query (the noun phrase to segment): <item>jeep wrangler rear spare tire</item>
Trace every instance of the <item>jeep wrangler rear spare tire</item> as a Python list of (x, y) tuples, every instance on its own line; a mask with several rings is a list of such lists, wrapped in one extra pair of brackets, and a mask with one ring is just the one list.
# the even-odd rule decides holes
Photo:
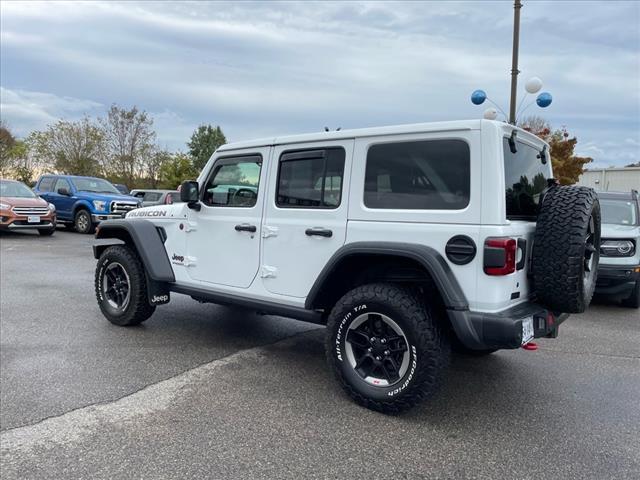
[(418, 299), (408, 290), (392, 284), (369, 284), (355, 288), (342, 297), (332, 309), (327, 326), (326, 353), (328, 363), (345, 391), (358, 403), (368, 408), (386, 413), (398, 413), (415, 405), (436, 392), (446, 372), (450, 355), (450, 344), (445, 330), (431, 307)]
[(95, 289), (97, 301), (104, 316), (112, 323), (119, 326), (128, 326), (137, 325), (148, 319), (155, 312), (155, 307), (148, 302), (146, 278), (143, 265), (136, 252), (126, 245), (115, 245), (107, 248), (100, 257), (97, 264), (95, 276)]
[(538, 302), (553, 311), (569, 313), (582, 313), (588, 307), (594, 292), (599, 261), (600, 235), (600, 206), (595, 191), (587, 187), (559, 186), (550, 189), (544, 197), (538, 217), (534, 239), (532, 259), (532, 267), (534, 287)]

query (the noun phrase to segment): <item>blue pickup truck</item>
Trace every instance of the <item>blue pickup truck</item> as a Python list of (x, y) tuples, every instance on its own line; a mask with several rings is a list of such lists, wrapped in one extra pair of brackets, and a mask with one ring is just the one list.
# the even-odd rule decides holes
[(35, 193), (47, 201), (55, 205), (57, 212), (58, 223), (62, 223), (66, 226), (75, 228), (78, 233), (92, 233), (98, 223), (104, 220), (123, 217), (127, 212), (140, 206), (140, 200), (128, 195), (123, 195), (108, 181), (100, 178), (79, 176), (46, 174), (40, 177), (34, 189)]

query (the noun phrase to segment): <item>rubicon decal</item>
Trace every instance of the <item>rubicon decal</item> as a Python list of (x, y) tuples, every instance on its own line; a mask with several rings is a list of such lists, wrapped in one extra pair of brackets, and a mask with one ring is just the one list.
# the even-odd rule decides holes
[(127, 216), (130, 217), (167, 217), (167, 210), (134, 210), (129, 212)]

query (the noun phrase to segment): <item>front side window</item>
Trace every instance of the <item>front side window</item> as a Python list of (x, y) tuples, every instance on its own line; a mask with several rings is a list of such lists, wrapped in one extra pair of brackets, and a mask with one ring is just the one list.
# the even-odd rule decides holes
[(377, 209), (441, 209), (450, 210), (463, 209), (469, 204), (470, 192), (470, 148), (464, 140), (451, 140), (431, 140), (378, 144), (370, 147), (367, 156), (365, 179), (364, 200), (365, 207)]
[(339, 148), (330, 148), (288, 152), (281, 154), (276, 201), (278, 207), (285, 208), (337, 208), (341, 202), (345, 157), (345, 149)]
[(549, 154), (542, 155), (540, 150), (516, 140), (516, 152), (512, 153), (509, 143), (509, 139), (505, 137), (503, 141), (503, 149), (505, 174), (506, 218), (510, 220), (529, 220), (537, 218), (540, 195), (547, 186), (547, 179), (551, 178)]
[(638, 225), (640, 222), (637, 216), (637, 210), (635, 201), (631, 200), (625, 200), (605, 199), (601, 198), (600, 201), (602, 224), (627, 225)]
[(53, 190), (53, 186), (55, 181), (55, 177), (46, 177), (42, 178), (38, 187), (38, 190), (44, 192), (49, 192)]
[(261, 156), (248, 156), (225, 159), (218, 159), (212, 175), (206, 184), (203, 195), (203, 204), (210, 206), (237, 207), (252, 207), (257, 203), (258, 190), (262, 161)]

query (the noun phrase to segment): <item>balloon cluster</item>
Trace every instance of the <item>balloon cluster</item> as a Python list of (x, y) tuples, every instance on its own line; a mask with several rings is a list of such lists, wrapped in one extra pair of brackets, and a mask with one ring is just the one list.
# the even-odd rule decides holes
[[(525, 89), (528, 94), (537, 94), (542, 88), (542, 82), (540, 78), (536, 77), (532, 77), (525, 82)], [(480, 89), (474, 91), (471, 95), (471, 102), (475, 105), (481, 105), (487, 100), (497, 107), (493, 101), (489, 99), (485, 91)], [(535, 98), (535, 103), (541, 108), (547, 108), (552, 102), (552, 95), (547, 92), (542, 92)], [(506, 115), (500, 108), (488, 107), (483, 114), (483, 118), (491, 120), (495, 120), (498, 115), (498, 108), (506, 120)], [(527, 109), (532, 104), (528, 104), (523, 111)], [(521, 106), (526, 95), (525, 95), (520, 103)]]

